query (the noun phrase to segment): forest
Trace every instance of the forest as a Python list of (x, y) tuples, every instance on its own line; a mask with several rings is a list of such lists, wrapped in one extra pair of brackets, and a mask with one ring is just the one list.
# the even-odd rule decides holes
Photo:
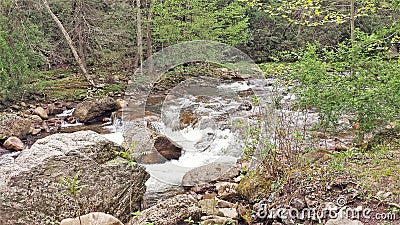
[[(400, 0), (120, 0), (0, 0), (0, 178), (0, 224), (105, 224), (155, 225), (192, 224), (260, 224), (393, 225), (400, 223)], [(170, 61), (186, 57), (184, 62), (166, 69), (158, 64), (160, 59)], [(205, 56), (205, 61), (190, 60)]]

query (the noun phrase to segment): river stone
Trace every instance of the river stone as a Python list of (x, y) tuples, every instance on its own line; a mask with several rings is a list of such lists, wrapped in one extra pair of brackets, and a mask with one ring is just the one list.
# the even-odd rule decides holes
[(39, 116), (43, 119), (48, 119), (48, 115), (45, 110), (41, 107), (37, 107), (33, 112), (34, 115), (38, 115)]
[(65, 219), (61, 221), (60, 225), (123, 225), (121, 221), (120, 221), (116, 218), (110, 215), (104, 213), (98, 212), (93, 212), (95, 213), (90, 213), (73, 219), (71, 218)]
[(332, 219), (328, 220), (325, 224), (326, 225), (363, 225), (363, 223), (362, 222), (357, 220), (341, 219)]
[[(22, 151), (12, 164), (0, 166), (0, 218), (0, 224), (4, 225), (19, 224), (48, 224), (52, 221), (60, 221), (65, 218), (76, 218), (79, 208), (80, 214), (86, 214), (98, 211), (106, 212), (117, 217), (123, 222), (127, 222), (130, 212), (137, 210), (146, 188), (145, 183), (150, 176), (141, 165), (131, 166), (124, 160), (117, 156), (116, 151), (124, 151), (125, 149), (92, 131), (82, 131), (68, 134), (55, 134), (39, 140), (29, 149)], [(76, 196), (76, 200), (67, 192), (68, 188), (61, 185), (60, 178), (73, 177), (79, 174), (80, 185), (85, 187)]]
[(6, 149), (11, 150), (20, 151), (24, 149), (25, 147), (22, 141), (17, 137), (9, 137), (4, 143), (3, 145)]
[(78, 118), (80, 122), (88, 123), (97, 122), (101, 122), (104, 117), (110, 117), (112, 112), (116, 110), (117, 110), (117, 106), (116, 102), (113, 98), (109, 97), (103, 97), (105, 98), (90, 99), (78, 104), (73, 113), (73, 117), (74, 117)]
[(220, 180), (228, 180), (233, 178), (239, 175), (240, 168), (234, 163), (223, 162), (225, 163), (217, 162), (219, 163), (213, 163), (202, 166), (191, 170), (187, 172), (184, 176), (182, 180), (182, 186), (187, 187), (191, 187)]
[(198, 202), (193, 196), (184, 194), (185, 195), (178, 195), (169, 199), (163, 201), (141, 212), (140, 215), (134, 218), (130, 221), (129, 225), (143, 225), (148, 223), (152, 223), (158, 225), (165, 225), (178, 224), (186, 219), (190, 217), (195, 220), (201, 216), (201, 210), (198, 206)]
[(149, 151), (145, 154), (140, 155), (140, 157), (138, 157), (138, 162), (142, 163), (143, 164), (150, 164), (163, 163), (174, 159), (177, 160), (182, 154), (182, 147), (167, 137), (159, 133), (149, 130), (150, 135), (151, 139), (151, 143), (155, 143), (153, 145), (152, 151)]
[(17, 115), (11, 114), (0, 115), (0, 139), (5, 139), (12, 136), (15, 136), (21, 139), (24, 139), (30, 130), (31, 122), (29, 119), (26, 119)]

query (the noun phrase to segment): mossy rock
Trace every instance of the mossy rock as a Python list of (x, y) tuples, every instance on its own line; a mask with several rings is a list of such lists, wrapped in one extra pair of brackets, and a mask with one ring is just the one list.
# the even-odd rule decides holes
[(254, 173), (254, 175), (248, 175), (240, 181), (239, 185), (238, 186), (238, 193), (247, 199), (251, 202), (253, 202), (259, 199), (267, 197), (269, 195), (271, 186), (274, 179), (275, 178), (268, 173), (268, 172), (261, 169), (257, 169)]

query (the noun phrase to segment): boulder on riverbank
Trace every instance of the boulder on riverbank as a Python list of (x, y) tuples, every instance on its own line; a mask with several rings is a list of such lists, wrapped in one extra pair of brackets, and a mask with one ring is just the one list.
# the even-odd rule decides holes
[(96, 122), (100, 122), (102, 121), (104, 117), (110, 117), (112, 112), (117, 110), (117, 104), (115, 100), (113, 98), (109, 97), (103, 97), (105, 98), (91, 99), (87, 100), (79, 104), (78, 104), (73, 113), (73, 117), (74, 117), (78, 118), (80, 122), (89, 123)]
[(182, 194), (184, 195), (178, 195), (172, 198), (163, 201), (152, 207), (141, 212), (140, 215), (132, 219), (128, 224), (131, 225), (143, 225), (148, 223), (152, 223), (158, 225), (166, 225), (179, 224), (179, 222), (182, 222), (189, 217), (193, 219), (200, 218), (201, 210), (198, 205), (198, 201), (194, 197), (190, 195)]
[(10, 137), (4, 142), (3, 146), (7, 149), (10, 150), (20, 151), (24, 149), (25, 147), (23, 143), (19, 138), (15, 137)]
[(191, 170), (185, 174), (182, 180), (182, 187), (191, 187), (208, 183), (220, 180), (228, 180), (233, 178), (239, 175), (240, 169), (235, 163), (221, 162), (214, 162), (216, 163), (211, 163)]
[[(126, 150), (92, 131), (82, 131), (69, 134), (55, 134), (39, 140), (29, 149), (22, 151), (14, 161), (6, 165), (0, 166), (0, 216), (0, 224), (4, 225), (19, 224), (47, 224), (67, 218), (73, 218), (78, 216), (78, 212), (82, 214), (99, 211), (106, 212), (118, 218), (123, 222), (127, 222), (130, 212), (137, 210), (146, 188), (145, 183), (150, 175), (140, 166), (129, 166), (127, 161), (118, 157), (116, 152)], [(72, 193), (67, 185), (61, 183), (62, 178), (65, 181), (77, 180), (82, 188), (79, 192)]]
[(0, 139), (5, 139), (12, 136), (15, 136), (21, 139), (24, 139), (30, 130), (31, 122), (29, 119), (26, 119), (17, 115), (13, 114), (9, 114), (1, 115), (0, 113)]

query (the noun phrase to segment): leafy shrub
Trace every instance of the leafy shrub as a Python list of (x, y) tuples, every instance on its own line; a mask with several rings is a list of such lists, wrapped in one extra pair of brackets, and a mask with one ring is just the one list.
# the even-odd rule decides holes
[[(359, 145), (363, 142), (365, 134), (375, 131), (381, 127), (398, 118), (400, 107), (400, 59), (389, 59), (387, 51), (379, 45), (374, 45), (374, 43), (380, 43), (378, 36), (359, 33), (357, 42), (352, 43), (343, 43), (339, 45), (337, 49), (331, 50), (324, 49), (318, 52), (318, 44), (308, 46), (301, 59), (296, 65), (296, 69), (291, 71), (291, 78), (299, 83), (298, 88), (299, 106), (304, 107), (317, 109), (320, 115), (321, 126), (329, 130), (334, 131), (340, 116), (347, 115), (351, 116), (353, 119), (352, 123), (357, 131)], [(380, 46), (379, 49), (373, 47)]]
[(41, 64), (41, 62), (34, 50), (33, 51), (27, 40), (33, 40), (34, 38), (39, 32), (35, 26), (27, 26), (22, 30), (15, 28), (11, 29), (12, 24), (7, 17), (0, 17), (0, 103), (4, 104), (9, 101), (21, 96), (24, 92), (27, 94), (26, 84), (28, 84), (30, 80), (31, 70)]

